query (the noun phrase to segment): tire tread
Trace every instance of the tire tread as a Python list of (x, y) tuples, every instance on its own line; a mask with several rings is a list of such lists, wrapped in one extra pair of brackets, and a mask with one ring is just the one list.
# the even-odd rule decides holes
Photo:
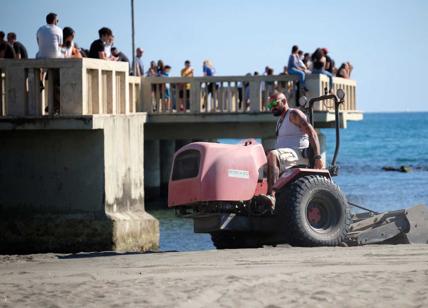
[[(345, 197), (338, 186), (329, 179), (320, 175), (306, 175), (297, 179), (277, 194), (277, 207), (282, 207), (283, 211), (282, 211), (289, 234), (289, 240), (290, 244), (300, 246), (336, 246), (345, 241), (351, 222), (351, 211)], [(330, 191), (333, 195), (337, 196), (338, 200), (342, 200), (345, 204), (345, 215), (344, 222), (340, 229), (339, 233), (335, 236), (331, 236), (327, 239), (322, 239), (311, 236), (312, 235), (305, 231), (304, 221), (307, 217), (302, 217), (302, 212), (299, 205), (307, 192), (317, 187), (323, 187)]]

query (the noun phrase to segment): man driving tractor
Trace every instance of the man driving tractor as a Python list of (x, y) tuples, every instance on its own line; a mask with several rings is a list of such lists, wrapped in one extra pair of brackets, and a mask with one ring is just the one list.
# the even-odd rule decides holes
[(318, 169), (323, 169), (323, 162), (321, 158), (319, 141), (317, 133), (313, 127), (308, 121), (306, 115), (298, 109), (290, 108), (285, 95), (280, 92), (275, 92), (269, 97), (269, 101), (267, 107), (275, 117), (279, 117), (276, 127), (276, 140), (275, 149), (270, 151), (267, 156), (268, 164), (267, 174), (268, 188), (266, 197), (270, 199), (273, 206), (275, 202), (273, 186), (278, 179), (280, 174), (289, 168), (296, 166), (303, 166), (308, 167), (310, 164), (310, 147), (312, 148), (313, 154), (313, 168)]
[[(331, 177), (337, 175), (338, 167), (336, 163), (340, 143), (339, 124), (339, 107), (344, 101), (345, 93), (340, 88), (336, 94), (329, 94), (311, 98), (305, 105), (308, 112), (308, 120), (303, 112), (297, 109), (289, 108), (285, 95), (279, 92), (275, 92), (266, 106), (278, 120), (276, 130), (276, 146), (266, 155), (262, 145), (250, 139), (235, 145), (204, 142), (195, 142), (182, 147), (175, 155), (169, 184), (168, 207), (175, 208), (178, 216), (193, 218), (195, 233), (209, 233), (216, 249), (239, 248), (254, 248), (285, 243), (295, 246), (337, 246), (345, 242), (352, 245), (359, 245), (394, 241), (403, 242), (426, 243), (428, 211), (424, 205), (409, 209), (379, 214), (360, 206), (348, 202), (345, 195)], [(319, 140), (312, 123), (314, 102), (329, 100), (334, 102), (336, 138), (336, 146), (329, 170), (325, 169), (321, 160)], [(351, 205), (372, 213), (358, 213), (351, 216)], [(268, 166), (267, 178), (260, 178), (260, 171)], [(355, 224), (350, 232), (353, 219)]]

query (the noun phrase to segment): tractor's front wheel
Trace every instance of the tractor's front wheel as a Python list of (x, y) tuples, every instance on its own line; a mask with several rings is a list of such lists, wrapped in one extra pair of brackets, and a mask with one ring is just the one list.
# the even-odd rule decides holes
[(329, 179), (320, 175), (308, 175), (299, 178), (285, 187), (276, 194), (277, 199), (276, 207), (281, 213), (281, 219), (285, 219), (285, 226), (288, 240), (292, 245), (301, 246), (334, 246), (338, 245), (345, 240), (351, 221), (351, 215), (350, 208), (344, 195), (340, 190), (338, 186)]

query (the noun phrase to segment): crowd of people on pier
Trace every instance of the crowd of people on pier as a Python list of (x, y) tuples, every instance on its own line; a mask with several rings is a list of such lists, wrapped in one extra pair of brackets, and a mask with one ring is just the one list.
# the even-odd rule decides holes
[[(149, 68), (145, 70), (143, 62), (144, 48), (137, 47), (131, 61), (121, 50), (114, 45), (114, 33), (109, 27), (103, 27), (98, 30), (98, 38), (93, 41), (88, 49), (79, 47), (75, 40), (76, 34), (72, 27), (67, 26), (62, 29), (58, 26), (59, 20), (57, 14), (49, 13), (46, 17), (46, 24), (40, 27), (37, 32), (38, 51), (36, 55), (36, 59), (67, 58), (81, 58), (86, 57), (112, 61), (129, 62), (129, 70), (131, 75), (153, 77), (169, 77), (172, 69), (171, 65), (166, 65), (163, 60), (151, 61)], [(295, 44), (291, 50), (287, 64), (279, 75), (296, 75), (298, 80), (296, 91), (303, 93), (308, 90), (305, 83), (307, 74), (323, 74), (329, 78), (329, 87), (331, 92), (333, 81), (333, 76), (349, 79), (351, 75), (353, 68), (350, 62), (343, 62), (339, 68), (335, 67), (335, 62), (331, 57), (327, 48), (318, 48), (311, 54), (303, 51)], [(28, 59), (28, 53), (24, 45), (17, 40), (17, 35), (13, 32), (9, 32), (6, 37), (4, 32), (0, 30), (0, 58), (19, 59)], [(161, 92), (161, 99), (165, 109), (176, 108), (176, 100), (171, 104), (171, 92), (169, 83), (165, 83), (160, 90), (153, 86), (152, 92)], [(190, 83), (180, 85), (178, 92), (180, 110), (189, 109)], [(214, 76), (217, 72), (211, 60), (204, 60), (202, 64), (203, 76)], [(190, 60), (186, 60), (180, 72), (180, 77), (194, 77), (194, 72)], [(271, 81), (262, 82), (263, 92), (268, 93), (276, 87), (275, 83)], [(213, 95), (218, 85), (214, 83), (206, 83), (207, 95)], [(249, 89), (249, 83), (240, 84), (240, 97), (245, 96)], [(274, 76), (274, 68), (266, 66), (264, 72), (265, 76)], [(280, 83), (282, 88), (286, 88), (285, 82)], [(257, 71), (253, 75), (260, 75)], [(249, 72), (246, 76), (252, 76)]]
[[(88, 49), (82, 48), (78, 46), (74, 39), (76, 33), (71, 27), (67, 26), (62, 29), (58, 26), (59, 19), (56, 13), (49, 13), (46, 17), (46, 24), (40, 27), (37, 32), (37, 42), (39, 49), (35, 58), (45, 59), (50, 58), (79, 58), (86, 57), (114, 61), (133, 62), (121, 50), (114, 45), (114, 35), (112, 30), (106, 26), (98, 30), (98, 39), (94, 40)], [(298, 46), (293, 45), (287, 64), (279, 75), (286, 74), (298, 76), (303, 89), (305, 89), (305, 76), (309, 74), (322, 74), (327, 75), (330, 79), (334, 76), (345, 78), (350, 78), (353, 67), (350, 62), (342, 63), (338, 69), (335, 65), (335, 61), (330, 56), (327, 48), (318, 48), (311, 54), (300, 50)], [(144, 68), (143, 59), (144, 50), (139, 47), (135, 50), (135, 67), (130, 66), (130, 71), (133, 75), (150, 77), (157, 76), (168, 77), (172, 68), (168, 65), (165, 65), (162, 60), (155, 61), (151, 61), (147, 72)], [(29, 57), (25, 46), (17, 40), (17, 35), (13, 32), (9, 32), (6, 37), (4, 32), (0, 30), (0, 58), (19, 59), (26, 59)], [(202, 66), (203, 76), (214, 76), (216, 71), (211, 60), (204, 60)], [(185, 66), (181, 71), (181, 76), (189, 77), (193, 77), (194, 71), (190, 65), (190, 60), (185, 60)], [(274, 75), (274, 69), (266, 65), (264, 75)], [(256, 71), (253, 75), (259, 75)]]
[(329, 56), (329, 52), (327, 48), (317, 48), (311, 55), (300, 50), (298, 46), (294, 45), (292, 48), (291, 53), (289, 57), (287, 70), (288, 74), (298, 76), (299, 80), (299, 85), (304, 91), (308, 91), (305, 84), (306, 74), (321, 74), (326, 75), (329, 79), (329, 88), (332, 89), (333, 81), (333, 76), (349, 79), (350, 78), (353, 67), (350, 62), (345, 62), (337, 69), (335, 65), (335, 61)]

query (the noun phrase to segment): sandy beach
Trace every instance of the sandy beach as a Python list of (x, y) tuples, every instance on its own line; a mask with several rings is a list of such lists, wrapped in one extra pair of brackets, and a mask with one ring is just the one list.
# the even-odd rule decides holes
[(0, 307), (95, 307), (99, 306), (146, 307), (378, 307), (428, 307), (428, 245), (398, 245), (394, 246), (373, 246), (346, 248), (317, 248), (267, 247), (260, 249), (187, 252), (171, 252), (138, 254), (84, 253), (74, 255), (43, 254), (22, 256), (0, 256)]

